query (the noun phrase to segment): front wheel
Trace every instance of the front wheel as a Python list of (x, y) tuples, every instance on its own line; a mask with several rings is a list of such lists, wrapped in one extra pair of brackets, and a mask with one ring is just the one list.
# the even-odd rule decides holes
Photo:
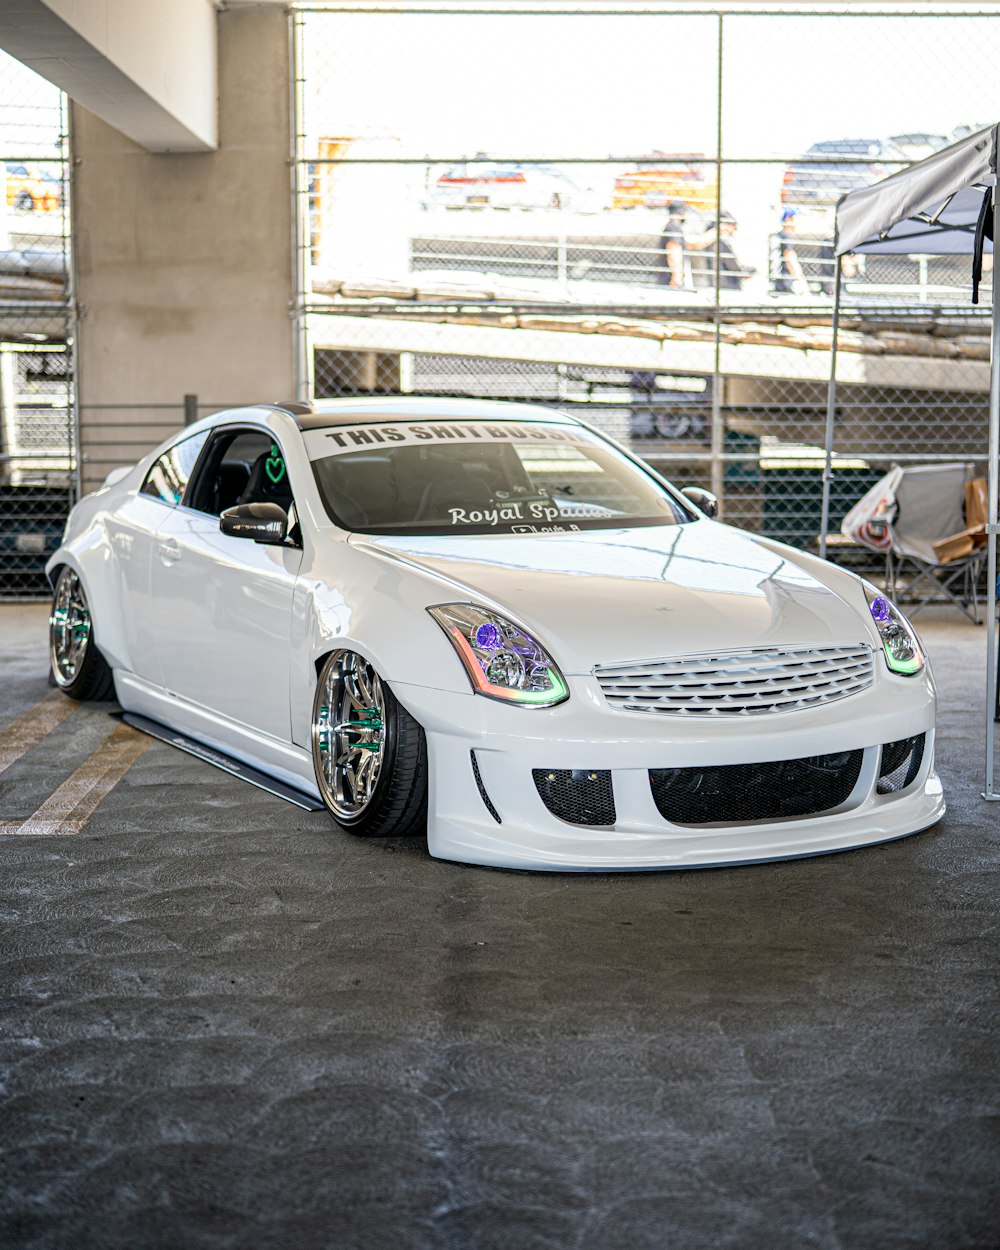
[(354, 651), (343, 649), (332, 653), (322, 665), (314, 701), (311, 731), (313, 763), (320, 794), (335, 822), (350, 833), (365, 837), (394, 836), (423, 833), (426, 827), (427, 785), (426, 743), (421, 727), (398, 702), (369, 661)]
[(94, 641), (92, 620), (83, 586), (77, 574), (68, 566), (63, 566), (55, 584), (49, 622), (50, 665), (53, 681), (70, 697), (80, 700), (105, 700), (115, 697), (112, 671)]

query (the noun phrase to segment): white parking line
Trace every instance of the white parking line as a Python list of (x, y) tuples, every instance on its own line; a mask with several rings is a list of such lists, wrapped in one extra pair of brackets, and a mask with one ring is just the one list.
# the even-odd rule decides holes
[(53, 689), (34, 706), (0, 730), (0, 774), (36, 746), (80, 706), (57, 689)]
[(114, 788), (152, 741), (127, 725), (119, 724), (75, 771), (31, 816), (23, 821), (0, 821), (0, 834), (14, 834), (24, 836), (61, 836), (77, 834), (86, 824), (100, 803)]

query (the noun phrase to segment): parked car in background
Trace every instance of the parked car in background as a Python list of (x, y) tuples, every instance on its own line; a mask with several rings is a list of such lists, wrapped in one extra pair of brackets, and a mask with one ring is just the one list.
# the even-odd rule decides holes
[(845, 138), (819, 142), (811, 146), (803, 157), (787, 166), (781, 192), (782, 205), (833, 205), (846, 193), (879, 181), (910, 161), (903, 150), (887, 139)]
[(979, 121), (972, 123), (960, 123), (953, 128), (948, 143), (951, 144), (989, 127), (996, 123), (989, 121)]
[(717, 181), (714, 163), (702, 153), (669, 154), (656, 152), (636, 163), (635, 169), (620, 173), (615, 179), (611, 204), (611, 209), (625, 209), (638, 207), (665, 208), (671, 201), (680, 200), (693, 207), (707, 211), (714, 209), (717, 196)]
[(909, 160), (914, 161), (920, 160), (949, 145), (953, 140), (946, 135), (926, 132), (912, 132), (910, 133), (889, 136), (889, 142), (901, 150)]
[(63, 178), (50, 170), (46, 169), (41, 171), (40, 177), (46, 192), (46, 207), (52, 209), (58, 209), (62, 203)]
[(22, 163), (7, 162), (5, 166), (6, 188), (6, 198), (8, 206), (20, 211), (31, 211), (38, 210), (49, 211), (59, 208), (61, 201), (61, 181), (51, 172), (34, 170)]
[(549, 163), (473, 161), (460, 163), (449, 168), (437, 178), (430, 196), (431, 203), (454, 209), (472, 208), (517, 209), (564, 209), (582, 207), (587, 193), (561, 170)]

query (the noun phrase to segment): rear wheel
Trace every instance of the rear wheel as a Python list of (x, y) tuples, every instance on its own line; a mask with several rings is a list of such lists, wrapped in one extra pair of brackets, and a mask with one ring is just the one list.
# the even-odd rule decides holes
[(90, 611), (81, 581), (70, 567), (64, 565), (56, 581), (49, 621), (50, 666), (53, 680), (69, 697), (81, 700), (106, 700), (114, 697), (113, 675), (110, 668), (96, 645)]
[(426, 826), (427, 782), (426, 742), (421, 727), (403, 708), (369, 662), (355, 651), (344, 649), (332, 653), (322, 665), (314, 702), (311, 732), (313, 762), (320, 795), (337, 825), (356, 835), (374, 837), (424, 833)]

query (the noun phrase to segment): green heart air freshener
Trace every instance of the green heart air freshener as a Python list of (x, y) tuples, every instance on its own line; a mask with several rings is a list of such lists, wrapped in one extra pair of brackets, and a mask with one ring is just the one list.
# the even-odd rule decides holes
[(285, 464), (278, 448), (275, 444), (271, 446), (271, 454), (265, 462), (265, 470), (269, 479), (273, 484), (277, 484), (284, 478), (286, 471)]

